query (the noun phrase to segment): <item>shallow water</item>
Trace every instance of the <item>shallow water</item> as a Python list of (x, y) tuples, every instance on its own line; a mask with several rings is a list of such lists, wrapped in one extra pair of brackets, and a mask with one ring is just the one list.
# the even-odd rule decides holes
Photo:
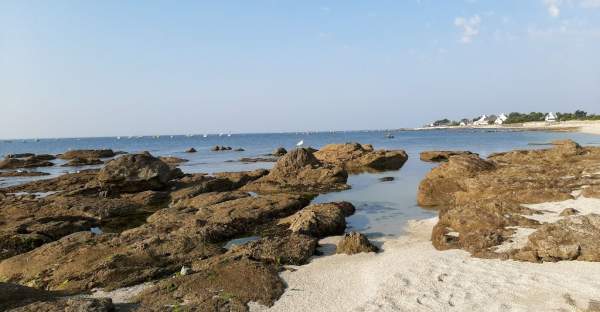
[[(350, 176), (349, 180), (352, 190), (322, 195), (316, 198), (315, 202), (346, 200), (352, 202), (357, 208), (356, 214), (349, 218), (349, 230), (357, 230), (375, 236), (401, 234), (407, 220), (425, 218), (436, 215), (435, 211), (425, 210), (416, 205), (417, 184), (434, 165), (419, 161), (419, 152), (426, 150), (469, 150), (485, 156), (491, 153), (515, 149), (527, 149), (548, 148), (545, 144), (556, 139), (571, 138), (583, 145), (600, 145), (600, 136), (586, 134), (530, 131), (525, 132), (464, 129), (460, 130), (393, 131), (394, 138), (386, 138), (387, 131), (322, 132), (318, 133), (238, 134), (230, 136), (171, 136), (131, 138), (96, 138), (24, 140), (0, 141), (0, 155), (25, 152), (58, 154), (71, 149), (91, 149), (108, 148), (130, 152), (148, 151), (157, 156), (175, 156), (191, 160), (179, 166), (185, 172), (207, 172), (238, 171), (272, 167), (274, 163), (252, 163), (248, 164), (237, 162), (241, 157), (258, 157), (270, 153), (278, 146), (293, 149), (298, 141), (303, 140), (306, 146), (318, 148), (330, 143), (358, 142), (373, 144), (375, 148), (405, 149), (410, 158), (401, 170), (374, 174), (369, 173)], [(0, 178), (0, 187), (37, 179), (42, 179), (83, 169), (55, 166), (47, 168), (39, 168), (39, 171), (48, 172), (51, 176), (36, 177)], [(214, 144), (246, 149), (242, 152), (228, 151), (215, 152), (209, 151)], [(380, 182), (380, 177), (394, 177), (394, 181)], [(184, 153), (189, 147), (194, 147), (198, 153)], [(64, 163), (57, 159), (57, 164)]]

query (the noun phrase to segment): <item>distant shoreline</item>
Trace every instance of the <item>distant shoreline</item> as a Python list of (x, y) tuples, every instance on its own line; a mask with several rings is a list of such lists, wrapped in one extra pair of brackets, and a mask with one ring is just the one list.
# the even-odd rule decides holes
[(577, 132), (600, 135), (600, 121), (564, 121), (562, 122), (554, 122), (550, 123), (544, 122), (532, 122), (515, 124), (501, 125), (497, 125), (495, 124), (491, 125), (475, 126), (471, 125), (467, 126), (443, 126), (425, 127), (415, 128), (412, 130), (437, 130), (442, 129), (446, 130), (455, 129), (480, 129), (501, 130), (524, 131), (542, 131), (565, 132)]

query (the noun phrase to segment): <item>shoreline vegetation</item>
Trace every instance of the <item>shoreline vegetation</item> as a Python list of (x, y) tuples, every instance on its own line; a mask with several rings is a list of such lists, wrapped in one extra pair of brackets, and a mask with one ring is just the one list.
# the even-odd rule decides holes
[[(278, 149), (271, 154), (277, 160), (271, 170), (187, 174), (178, 168), (183, 159), (153, 157), (149, 152), (130, 154), (105, 150), (76, 150), (57, 155), (9, 154), (0, 164), (11, 170), (55, 165), (55, 159), (76, 160), (78, 164), (98, 164), (101, 158), (104, 166), (0, 189), (0, 311), (90, 310), (100, 312), (128, 309), (135, 311), (346, 311), (351, 310), (372, 311), (403, 309), (421, 311), (453, 309), (483, 311), (506, 309), (517, 311), (564, 309), (586, 311), (599, 311), (600, 265), (600, 147), (581, 146), (572, 140), (561, 140), (544, 149), (500, 152), (484, 158), (470, 151), (423, 151), (421, 161), (438, 163), (419, 183), (416, 201), (420, 206), (438, 211), (438, 218), (409, 222), (407, 236), (368, 239), (362, 233), (346, 233), (346, 219), (357, 210), (351, 202), (312, 203), (316, 195), (349, 189), (348, 179), (351, 174), (400, 170), (409, 158), (404, 150), (378, 150), (369, 144), (351, 143), (326, 145), (318, 150), (310, 148)], [(521, 129), (572, 131), (598, 128), (599, 123), (591, 121), (563, 121), (541, 126), (521, 125)], [(235, 247), (227, 244), (233, 240), (244, 241)]]

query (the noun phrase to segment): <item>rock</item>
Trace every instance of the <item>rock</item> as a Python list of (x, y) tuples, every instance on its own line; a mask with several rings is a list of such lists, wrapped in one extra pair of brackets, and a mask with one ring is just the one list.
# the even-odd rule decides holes
[[(484, 160), (474, 155), (451, 156), (448, 161), (433, 169), (419, 185), (418, 203), (439, 208), (439, 220), (432, 230), (432, 243), (438, 250), (461, 248), (478, 257), (491, 258), (509, 258), (535, 262), (569, 260), (600, 261), (600, 250), (597, 245), (598, 225), (595, 215), (582, 216), (570, 208), (561, 212), (562, 220), (554, 223), (541, 224), (527, 216), (540, 213), (523, 205), (568, 200), (573, 198), (571, 194), (583, 185), (595, 185), (597, 177), (587, 172), (596, 172), (600, 161), (600, 147), (582, 147), (571, 141), (558, 143), (551, 149), (514, 151), (494, 154)], [(516, 247), (508, 251), (497, 251), (497, 246), (513, 238), (515, 227), (537, 230), (528, 237), (527, 247)], [(584, 188), (583, 196), (587, 196), (586, 190), (590, 188)]]
[(317, 245), (317, 239), (306, 235), (294, 233), (290, 235), (282, 237), (268, 237), (239, 246), (235, 247), (227, 254), (223, 256), (236, 257), (243, 256), (255, 260), (265, 261), (279, 265), (301, 265), (307, 263), (310, 257), (314, 255)]
[(309, 235), (315, 237), (323, 237), (343, 234), (345, 230), (346, 226), (345, 218), (353, 214), (355, 210), (354, 206), (347, 202), (337, 202), (339, 203), (316, 204), (311, 205), (286, 218), (281, 219), (277, 224), (286, 226), (294, 233), (299, 233)]
[(4, 157), (7, 158), (26, 158), (31, 157), (36, 155), (32, 153), (19, 153), (17, 154), (8, 154)]
[(237, 148), (233, 151), (240, 152), (242, 152), (246, 150), (242, 148)]
[(220, 151), (221, 149), (221, 147), (217, 145), (215, 146), (210, 150), (213, 151)]
[(162, 311), (166, 305), (174, 305), (184, 310), (191, 309), (195, 311), (248, 311), (247, 302), (256, 302), (269, 307), (283, 294), (285, 286), (283, 281), (279, 278), (277, 268), (273, 265), (244, 258), (235, 260), (212, 263), (204, 269), (197, 273), (164, 280), (149, 289), (142, 292), (135, 301), (139, 302), (141, 310)]
[(174, 167), (182, 163), (186, 162), (190, 161), (189, 160), (176, 157), (168, 156), (162, 156), (157, 158), (161, 159), (160, 160), (172, 167)]
[(232, 150), (232, 148), (228, 146), (219, 146), (217, 145), (215, 146), (210, 150), (215, 151), (223, 151)]
[(99, 165), (105, 163), (101, 160), (96, 158), (73, 158), (68, 162), (62, 165), (64, 167), (69, 166), (73, 166), (77, 167), (82, 166)]
[(198, 151), (194, 148), (190, 148), (185, 151), (187, 153), (195, 153)]
[(579, 214), (579, 211), (573, 208), (566, 208), (558, 215), (561, 216), (570, 216), (574, 215)]
[(6, 158), (0, 161), (0, 169), (8, 169), (27, 168), (46, 167), (55, 165), (46, 159), (48, 158), (43, 155), (39, 156), (35, 156), (31, 156), (24, 158)]
[(495, 163), (484, 160), (474, 155), (451, 156), (447, 162), (432, 170), (419, 185), (417, 200), (418, 204), (422, 206), (438, 206), (452, 203), (454, 200), (454, 194), (467, 187), (463, 185), (468, 178), (476, 175), (482, 172), (489, 171), (495, 168)]
[(171, 168), (165, 163), (149, 154), (131, 154), (122, 156), (109, 162), (102, 168), (98, 174), (97, 179), (100, 185), (104, 189), (117, 190), (121, 192), (130, 193), (151, 190), (160, 190), (166, 188), (168, 181), (174, 177)]
[(337, 254), (343, 253), (349, 255), (366, 252), (377, 252), (378, 248), (370, 243), (370, 242), (366, 236), (360, 233), (354, 232), (346, 233), (337, 245), (336, 250)]
[(346, 181), (348, 176), (346, 171), (338, 166), (322, 163), (312, 155), (307, 149), (295, 149), (279, 159), (269, 174), (247, 185), (241, 190), (268, 193), (287, 192), (296, 193), (317, 193), (338, 190), (347, 189)]
[(249, 197), (251, 196), (246, 192), (236, 191), (231, 192), (214, 192), (202, 193), (193, 197), (189, 198), (182, 198), (178, 200), (171, 203), (170, 208), (191, 208), (200, 209), (200, 208), (231, 200)]
[(5, 172), (0, 172), (0, 177), (29, 177), (42, 176), (49, 175), (49, 173), (33, 171), (3, 171)]
[(246, 163), (267, 162), (276, 162), (277, 160), (277, 158), (258, 157), (254, 158), (249, 158), (245, 157), (247, 158), (241, 158), (239, 161), (239, 162)]
[(401, 150), (390, 151), (384, 150), (374, 150), (372, 146), (368, 144), (364, 145), (357, 143), (348, 143), (344, 144), (333, 144), (327, 145), (320, 150), (314, 153), (314, 156), (322, 162), (334, 164), (341, 166), (350, 171), (357, 172), (368, 170), (382, 171), (387, 170), (397, 170), (401, 168), (408, 158), (407, 154)]
[(136, 204), (144, 206), (157, 206), (165, 203), (169, 201), (170, 197), (168, 192), (154, 191), (146, 191), (133, 194), (129, 194), (122, 196), (125, 198)]
[(600, 215), (594, 214), (589, 215), (569, 217), (554, 223), (543, 224), (538, 230), (529, 236), (527, 245), (523, 251), (531, 251), (542, 261), (578, 260), (583, 261), (600, 261)]
[(420, 160), (427, 162), (446, 162), (452, 156), (466, 156), (471, 155), (478, 156), (478, 154), (473, 153), (469, 151), (425, 151), (420, 153)]
[(226, 179), (232, 182), (232, 187), (235, 189), (239, 188), (249, 183), (262, 177), (268, 175), (269, 171), (265, 169), (258, 169), (253, 171), (231, 172), (227, 172), (217, 173), (214, 175), (218, 178)]
[(59, 156), (59, 158), (68, 160), (77, 158), (84, 159), (88, 159), (107, 158), (114, 157), (115, 155), (114, 151), (110, 149), (100, 149), (96, 150), (90, 149), (84, 149), (82, 150), (74, 150), (68, 151)]
[(0, 311), (5, 311), (30, 304), (39, 301), (43, 301), (51, 299), (55, 297), (55, 295), (47, 291), (37, 289), (16, 284), (0, 282)]
[(63, 299), (58, 299), (41, 302), (37, 302), (11, 310), (13, 312), (35, 312), (39, 311), (52, 312), (75, 311), (98, 312), (112, 312), (115, 308), (112, 303), (112, 299), (106, 298), (97, 299), (95, 298), (67, 298)]
[(377, 179), (381, 182), (390, 182), (395, 180), (395, 178), (393, 177), (384, 177)]
[(64, 193), (79, 191), (85, 189), (87, 185), (91, 183), (93, 184), (96, 178), (98, 169), (92, 170), (83, 170), (77, 173), (71, 173), (62, 175), (55, 178), (41, 180), (29, 182), (21, 185), (5, 188), (6, 191), (10, 193), (26, 192), (30, 193), (55, 191), (56, 192), (60, 191)]
[(275, 156), (279, 157), (284, 155), (287, 154), (287, 150), (286, 149), (282, 147), (279, 147), (273, 151), (272, 155)]

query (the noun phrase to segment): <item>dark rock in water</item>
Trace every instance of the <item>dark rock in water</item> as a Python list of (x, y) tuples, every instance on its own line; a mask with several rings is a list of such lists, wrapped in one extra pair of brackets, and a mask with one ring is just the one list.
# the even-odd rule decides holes
[(23, 158), (6, 158), (0, 162), (0, 169), (7, 169), (28, 168), (43, 167), (54, 166), (54, 163), (47, 160), (49, 158), (44, 155), (36, 155)]
[(296, 213), (279, 221), (278, 224), (287, 226), (292, 232), (304, 234), (316, 237), (324, 237), (334, 235), (339, 235), (345, 232), (346, 224), (345, 218), (353, 214), (355, 210), (354, 206), (347, 202), (340, 202), (336, 203), (314, 204), (304, 208)]
[(195, 153), (198, 151), (194, 148), (190, 148), (185, 151), (187, 153)]
[(279, 156), (277, 157), (283, 156), (288, 153), (286, 149), (282, 147), (279, 147), (273, 151), (272, 155), (275, 156)]
[(225, 151), (232, 150), (232, 148), (228, 146), (219, 146), (217, 145), (215, 146), (210, 150), (215, 151)]
[(469, 151), (425, 151), (420, 153), (420, 160), (427, 162), (447, 162), (450, 157), (455, 156), (466, 156), (470, 155), (479, 156), (478, 154), (473, 153)]
[(301, 148), (291, 151), (279, 159), (269, 174), (245, 186), (243, 190), (267, 193), (287, 192), (296, 193), (317, 193), (338, 190), (347, 189), (348, 185), (345, 184), (348, 176), (347, 172), (341, 167), (329, 164), (325, 164), (318, 160), (310, 151)]
[(49, 173), (32, 171), (8, 171), (4, 172), (0, 172), (0, 177), (29, 177), (42, 176), (49, 175)]
[(129, 193), (138, 192), (149, 190), (160, 190), (165, 188), (169, 180), (173, 179), (173, 173), (170, 167), (165, 163), (159, 159), (154, 157), (148, 153), (136, 154), (125, 155), (109, 162), (102, 168), (98, 174), (97, 179), (101, 187), (105, 189), (117, 190), (121, 192)]
[(35, 154), (31, 153), (21, 153), (17, 154), (8, 154), (4, 157), (7, 158), (25, 158), (35, 156)]
[(54, 298), (55, 295), (47, 291), (10, 283), (0, 282), (0, 311), (5, 311), (30, 304), (35, 302), (48, 300)]
[(74, 150), (68, 151), (59, 156), (59, 158), (64, 159), (70, 159), (79, 158), (86, 159), (107, 158), (113, 157), (116, 155), (112, 149), (100, 149), (96, 150), (90, 149), (83, 149), (81, 150)]
[(246, 150), (242, 148), (238, 148), (233, 151), (242, 152)]
[(396, 179), (393, 177), (382, 177), (378, 179), (381, 182), (388, 182), (393, 181)]
[(349, 255), (366, 252), (377, 252), (378, 248), (370, 243), (370, 242), (366, 236), (360, 233), (354, 232), (346, 233), (337, 245), (336, 250), (337, 254), (343, 253)]
[(345, 144), (333, 144), (327, 145), (320, 150), (314, 153), (315, 157), (323, 162), (339, 165), (352, 172), (356, 171), (373, 170), (378, 171), (393, 170), (397, 170), (401, 168), (408, 158), (406, 152), (402, 150), (395, 150), (391, 151), (385, 150), (374, 150), (370, 144), (347, 143)]
[(242, 158), (238, 161), (240, 162), (247, 163), (266, 162), (276, 162), (278, 159), (274, 157), (272, 158), (259, 157), (255, 158)]
[(171, 156), (163, 156), (159, 157), (160, 160), (173, 167), (185, 162), (188, 162), (189, 160)]
[(82, 166), (99, 165), (105, 163), (101, 160), (96, 158), (73, 158), (68, 162), (62, 165), (63, 167), (72, 166), (77, 167)]

